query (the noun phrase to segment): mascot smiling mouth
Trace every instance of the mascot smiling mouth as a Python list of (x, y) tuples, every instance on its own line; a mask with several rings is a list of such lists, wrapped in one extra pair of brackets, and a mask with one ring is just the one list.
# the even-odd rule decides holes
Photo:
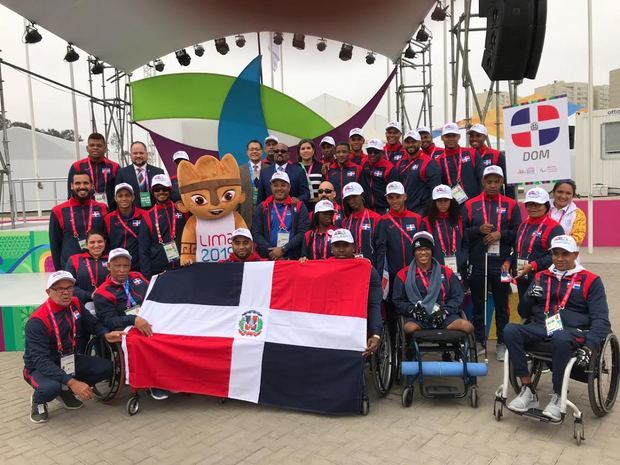
[(225, 210), (223, 209), (218, 209), (214, 210), (211, 210), (209, 213), (212, 215), (216, 216), (220, 214)]

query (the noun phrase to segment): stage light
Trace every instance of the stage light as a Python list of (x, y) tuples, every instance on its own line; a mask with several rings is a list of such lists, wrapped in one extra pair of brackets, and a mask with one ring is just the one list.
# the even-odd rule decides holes
[(435, 8), (431, 15), (431, 19), (435, 21), (443, 21), (446, 19), (447, 15), (447, 9), (450, 7), (447, 5), (443, 8), (440, 1), (438, 0)]
[(415, 52), (412, 47), (410, 42), (409, 41), (408, 46), (404, 53), (404, 57), (408, 59), (414, 59), (416, 55)]
[(325, 51), (327, 46), (326, 42), (324, 38), (320, 38), (317, 43), (317, 50), (321, 52)]
[(68, 42), (66, 56), (65, 54), (64, 60), (70, 63), (73, 62), (77, 61), (79, 58), (79, 54), (77, 53), (73, 47), (73, 44), (69, 43)]
[(419, 42), (425, 42), (430, 38), (430, 34), (428, 30), (425, 27), (423, 23), (421, 23), (421, 26), (419, 30), (416, 35), (415, 40)]
[(281, 45), (283, 42), (283, 34), (280, 32), (275, 32), (273, 37), (273, 41), (275, 45)]
[(23, 40), (27, 44), (34, 44), (39, 42), (42, 40), (42, 36), (37, 29), (34, 22), (29, 23), (26, 27)]
[(161, 72), (164, 70), (165, 66), (165, 65), (161, 59), (156, 59), (155, 61), (154, 59), (153, 65), (156, 71)]
[(343, 43), (339, 54), (339, 58), (344, 61), (349, 61), (352, 57), (353, 46), (349, 44)]
[(90, 61), (92, 62), (91, 73), (94, 75), (102, 74), (104, 70), (104, 66), (103, 62), (102, 62), (95, 57)]
[(217, 52), (223, 55), (226, 55), (229, 51), (230, 50), (229, 46), (226, 41), (226, 38), (218, 38), (220, 39), (215, 39), (215, 45)]
[(369, 65), (371, 65), (375, 63), (376, 56), (375, 55), (373, 52), (369, 51), (366, 56), (366, 63)]
[(205, 50), (203, 45), (199, 44), (195, 44), (194, 47), (194, 52), (196, 56), (201, 57), (204, 55)]
[(186, 49), (180, 49), (182, 50), (177, 50), (175, 53), (178, 63), (182, 66), (187, 66), (190, 64), (191, 60), (191, 56), (187, 53)]
[(245, 46), (246, 42), (244, 35), (240, 34), (241, 35), (237, 35), (236, 38), (235, 42), (237, 46), (237, 47), (241, 48)]
[(295, 33), (293, 37), (293, 41), (292, 43), (293, 47), (298, 49), (301, 50), (305, 49), (305, 36), (306, 35), (302, 34)]

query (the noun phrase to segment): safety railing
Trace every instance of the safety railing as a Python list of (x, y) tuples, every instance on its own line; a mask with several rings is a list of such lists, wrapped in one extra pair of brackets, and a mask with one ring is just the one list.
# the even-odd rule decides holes
[[(17, 220), (26, 223), (29, 216), (42, 216), (44, 212), (48, 212), (56, 205), (67, 199), (67, 179), (62, 177), (51, 177), (49, 178), (18, 178), (12, 180), (15, 194), (16, 214)], [(0, 205), (0, 214), (4, 220), (10, 220), (9, 184), (6, 182), (2, 186), (3, 190)]]

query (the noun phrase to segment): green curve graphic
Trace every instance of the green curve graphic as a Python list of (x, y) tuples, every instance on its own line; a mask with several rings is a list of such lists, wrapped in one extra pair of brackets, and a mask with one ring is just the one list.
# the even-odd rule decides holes
[[(132, 82), (132, 117), (134, 121), (140, 121), (170, 118), (189, 118), (218, 120), (227, 94), (236, 78), (231, 76), (208, 73), (184, 73), (159, 76)], [(314, 137), (334, 129), (325, 119), (304, 105), (290, 97), (269, 87), (261, 85), (261, 92), (265, 121), (268, 129), (301, 138), (306, 137)]]

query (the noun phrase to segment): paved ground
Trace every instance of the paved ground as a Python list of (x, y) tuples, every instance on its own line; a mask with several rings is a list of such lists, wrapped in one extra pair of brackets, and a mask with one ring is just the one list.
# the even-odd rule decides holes
[[(412, 408), (401, 408), (398, 386), (384, 399), (371, 398), (371, 410), (368, 416), (332, 417), (295, 413), (231, 401), (221, 405), (211, 398), (178, 396), (164, 403), (143, 399), (141, 413), (129, 418), (125, 411), (125, 395), (117, 404), (109, 406), (93, 401), (80, 411), (65, 411), (56, 403), (50, 404), (50, 423), (34, 426), (28, 419), (30, 389), (20, 377), (21, 353), (0, 353), (0, 381), (3, 391), (0, 401), (0, 463), (5, 464), (147, 464), (234, 463), (382, 464), (524, 464), (585, 464), (608, 465), (620, 463), (620, 411), (616, 411), (601, 419), (595, 417), (589, 407), (585, 385), (573, 384), (570, 397), (585, 411), (586, 442), (578, 448), (572, 439), (572, 420), (561, 426), (545, 425), (509, 414), (499, 424), (492, 417), (493, 393), (500, 381), (500, 366), (494, 360), (490, 362), (490, 376), (481, 380), (480, 408), (472, 409), (465, 400), (429, 401), (416, 396)], [(584, 256), (584, 260), (593, 271), (603, 275), (612, 309), (612, 323), (616, 332), (620, 334), (620, 318), (616, 318), (620, 289), (620, 249), (599, 249), (593, 257)], [(548, 376), (541, 382), (541, 402), (545, 402), (550, 383)]]

